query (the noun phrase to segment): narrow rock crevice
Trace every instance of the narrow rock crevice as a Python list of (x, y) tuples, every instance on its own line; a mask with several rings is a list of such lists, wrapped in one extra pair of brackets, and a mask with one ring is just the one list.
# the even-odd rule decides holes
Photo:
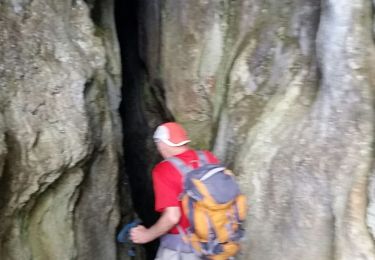
[[(118, 38), (121, 52), (122, 70), (122, 99), (120, 107), (120, 113), (122, 120), (123, 128), (123, 140), (125, 173), (121, 175), (120, 186), (129, 183), (131, 190), (131, 195), (134, 209), (136, 214), (143, 222), (144, 226), (150, 226), (155, 223), (159, 215), (154, 210), (154, 201), (151, 176), (151, 169), (160, 158), (157, 153), (152, 141), (152, 133), (157, 124), (172, 118), (165, 106), (165, 99), (163, 91), (162, 82), (157, 80), (151, 85), (148, 82), (151, 73), (141, 55), (140, 38), (145, 35), (140, 35), (140, 30), (139, 16), (141, 5), (140, 1), (134, 0), (129, 0), (125, 1), (117, 0), (115, 7), (115, 14)], [(158, 240), (145, 245), (147, 259), (154, 259), (158, 245)], [(121, 194), (121, 198), (125, 198), (128, 194)]]

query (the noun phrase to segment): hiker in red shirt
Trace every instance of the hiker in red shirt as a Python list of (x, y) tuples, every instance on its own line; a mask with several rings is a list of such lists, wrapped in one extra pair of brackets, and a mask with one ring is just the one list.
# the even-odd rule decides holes
[[(179, 198), (183, 190), (183, 178), (180, 172), (170, 162), (165, 160), (156, 165), (152, 171), (152, 175), (155, 198), (155, 210), (162, 213), (160, 218), (154, 225), (149, 228), (142, 226), (138, 226), (130, 230), (131, 240), (135, 243), (141, 244), (149, 242), (161, 236), (160, 245), (156, 259), (163, 260), (172, 260), (177, 259), (188, 260), (201, 259), (194, 254), (189, 244), (184, 242), (178, 232), (185, 232), (189, 226), (189, 222), (182, 209), (180, 198)], [(199, 160), (197, 152), (191, 149), (187, 145), (190, 141), (185, 131), (182, 126), (174, 122), (169, 122), (161, 125), (157, 128), (153, 136), (158, 150), (164, 159), (172, 157), (177, 157), (187, 164), (194, 168), (199, 167)], [(206, 157), (209, 163), (218, 163), (218, 159), (210, 152), (204, 151)]]

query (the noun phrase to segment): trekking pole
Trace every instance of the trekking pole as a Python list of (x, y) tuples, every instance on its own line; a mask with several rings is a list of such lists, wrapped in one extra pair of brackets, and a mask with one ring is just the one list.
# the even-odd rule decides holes
[(135, 220), (123, 226), (123, 227), (120, 231), (117, 236), (117, 241), (120, 243), (129, 244), (128, 255), (133, 257), (136, 255), (134, 243), (130, 240), (129, 235), (130, 237), (130, 230), (135, 227), (139, 225), (142, 222), (138, 219)]

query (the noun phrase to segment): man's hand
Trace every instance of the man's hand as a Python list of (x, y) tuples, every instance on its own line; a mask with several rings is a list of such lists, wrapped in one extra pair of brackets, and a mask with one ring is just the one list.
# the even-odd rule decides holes
[(140, 225), (130, 230), (130, 239), (135, 243), (140, 244), (147, 243), (166, 233), (179, 222), (181, 215), (179, 207), (168, 207), (163, 211), (162, 215), (155, 224), (148, 229)]
[(138, 244), (142, 244), (150, 242), (152, 239), (153, 241), (153, 237), (150, 236), (149, 231), (148, 229), (141, 225), (138, 225), (138, 226), (131, 229), (130, 232), (130, 238), (134, 243)]

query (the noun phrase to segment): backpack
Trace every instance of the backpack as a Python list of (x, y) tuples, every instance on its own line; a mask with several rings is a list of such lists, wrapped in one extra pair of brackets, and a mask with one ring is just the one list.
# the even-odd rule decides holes
[(244, 235), (243, 224), (247, 214), (247, 205), (246, 198), (241, 192), (233, 174), (221, 164), (210, 164), (203, 151), (197, 151), (199, 162), (199, 166), (196, 170), (177, 157), (172, 157), (167, 160), (183, 175), (184, 183), (183, 192), (181, 198), (184, 214), (186, 214), (190, 223), (189, 229), (185, 232), (182, 228), (178, 226), (179, 232), (186, 242), (190, 244), (194, 252), (204, 258), (216, 260), (222, 260), (230, 258), (234, 256), (238, 253), (240, 248), (239, 241)]

